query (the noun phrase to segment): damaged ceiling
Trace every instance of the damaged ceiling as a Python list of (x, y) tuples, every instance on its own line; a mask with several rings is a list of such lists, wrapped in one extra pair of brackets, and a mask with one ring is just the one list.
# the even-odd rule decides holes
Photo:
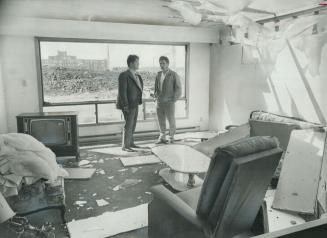
[[(172, 10), (167, 6), (174, 1), (168, 0), (123, 0), (94, 0), (90, 1), (80, 0), (22, 0), (0, 0), (0, 16), (5, 17), (31, 17), (53, 19), (74, 20), (93, 21), (112, 22), (141, 24), (164, 25), (170, 25), (181, 26), (190, 25), (190, 23), (186, 23), (177, 11)], [(273, 16), (272, 14), (261, 13), (264, 12), (271, 12), (278, 15), (305, 9), (317, 6), (320, 0), (312, 0), (254, 0), (230, 1), (214, 0), (184, 0), (196, 7), (203, 6), (214, 3), (217, 6), (226, 5), (235, 8), (235, 7), (242, 8), (243, 4), (248, 8), (245, 14), (251, 18), (256, 20)], [(203, 20), (198, 26), (203, 27), (213, 27), (222, 23)], [(202, 10), (207, 11), (206, 6)]]

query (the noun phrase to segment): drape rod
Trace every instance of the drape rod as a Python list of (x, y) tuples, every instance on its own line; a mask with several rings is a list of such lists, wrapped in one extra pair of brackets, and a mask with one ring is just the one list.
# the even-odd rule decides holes
[(283, 20), (285, 19), (297, 17), (299, 16), (308, 14), (313, 13), (318, 11), (320, 12), (325, 11), (327, 10), (327, 6), (318, 6), (316, 7), (315, 7), (299, 11), (291, 13), (289, 13), (277, 16), (267, 18), (255, 21), (258, 22), (256, 23), (262, 24), (270, 22), (274, 22), (279, 20)]

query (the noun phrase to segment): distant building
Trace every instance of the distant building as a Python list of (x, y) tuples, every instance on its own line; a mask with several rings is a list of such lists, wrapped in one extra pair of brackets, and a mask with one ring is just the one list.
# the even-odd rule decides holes
[(108, 67), (108, 63), (106, 59), (102, 60), (86, 59), (79, 59), (75, 56), (73, 56), (67, 55), (67, 51), (58, 51), (56, 56), (49, 56), (47, 60), (42, 60), (43, 64), (52, 67), (64, 67), (69, 68), (86, 70), (93, 71), (105, 71)]

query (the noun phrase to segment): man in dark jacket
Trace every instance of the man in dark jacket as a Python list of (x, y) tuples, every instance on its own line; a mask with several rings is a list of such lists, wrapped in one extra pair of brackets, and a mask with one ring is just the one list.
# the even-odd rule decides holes
[(157, 115), (160, 131), (160, 135), (157, 144), (165, 143), (169, 142), (166, 139), (166, 118), (169, 123), (169, 130), (170, 142), (173, 143), (174, 141), (174, 135), (176, 130), (175, 113), (175, 102), (180, 98), (182, 89), (180, 80), (178, 74), (169, 68), (169, 59), (165, 56), (161, 56), (159, 59), (159, 63), (162, 71), (158, 72), (155, 82), (155, 90), (154, 95), (157, 101)]
[(122, 110), (124, 116), (125, 122), (123, 131), (122, 146), (122, 150), (131, 152), (134, 150), (131, 148), (135, 148), (139, 147), (135, 145), (133, 135), (135, 131), (136, 124), (138, 116), (138, 105), (142, 104), (143, 81), (140, 75), (136, 73), (136, 72), (139, 67), (139, 57), (136, 55), (129, 55), (127, 59), (127, 64), (129, 69), (123, 72), (119, 75), (119, 79), (117, 103), (117, 108)]

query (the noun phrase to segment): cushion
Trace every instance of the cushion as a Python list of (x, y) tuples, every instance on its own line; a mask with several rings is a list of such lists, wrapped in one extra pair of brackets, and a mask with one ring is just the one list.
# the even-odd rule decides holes
[(267, 121), (275, 122), (288, 123), (296, 125), (298, 125), (300, 129), (308, 129), (313, 127), (317, 127), (321, 126), (320, 124), (309, 122), (299, 118), (293, 117), (284, 116), (271, 113), (263, 111), (252, 111), (250, 115), (250, 119), (256, 120)]

